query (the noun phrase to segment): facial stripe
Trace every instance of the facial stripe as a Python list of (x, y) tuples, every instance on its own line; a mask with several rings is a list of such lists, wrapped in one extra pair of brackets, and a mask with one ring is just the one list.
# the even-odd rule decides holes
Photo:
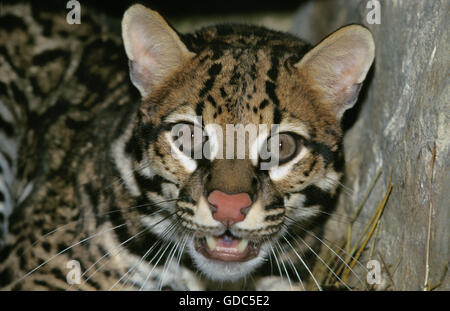
[(189, 109), (183, 113), (177, 112), (178, 113), (173, 113), (166, 117), (164, 120), (165, 123), (172, 123), (172, 124), (180, 122), (185, 122), (187, 121), (201, 127), (202, 124), (199, 121), (199, 116), (202, 116), (200, 115), (195, 115), (195, 113), (191, 108)]
[(308, 154), (309, 152), (306, 148), (302, 148), (302, 149), (296, 157), (292, 160), (291, 161), (280, 166), (277, 166), (269, 170), (269, 175), (273, 181), (280, 181), (290, 173), (293, 166)]
[(173, 158), (177, 160), (183, 167), (186, 171), (187, 173), (191, 173), (194, 172), (197, 167), (197, 162), (186, 155), (176, 146), (169, 132), (165, 134), (166, 141), (167, 140), (171, 146), (171, 150)]
[(125, 147), (131, 139), (132, 135), (132, 127), (130, 126), (114, 143), (112, 146), (111, 151), (115, 164), (120, 174), (120, 177), (124, 180), (125, 184), (132, 195), (137, 196), (141, 194), (132, 173), (133, 169), (132, 164), (132, 155), (125, 153), (126, 148)]
[(323, 206), (330, 202), (331, 198), (331, 196), (329, 192), (325, 191), (314, 185), (310, 185), (304, 189), (299, 192), (301, 194), (305, 196), (305, 200), (303, 204), (304, 207), (312, 206), (317, 205)]
[(286, 132), (292, 132), (301, 136), (307, 139), (311, 138), (310, 137), (308, 133), (307, 127), (300, 122), (292, 123), (287, 123), (282, 121), (282, 122), (279, 127), (277, 132), (279, 133)]

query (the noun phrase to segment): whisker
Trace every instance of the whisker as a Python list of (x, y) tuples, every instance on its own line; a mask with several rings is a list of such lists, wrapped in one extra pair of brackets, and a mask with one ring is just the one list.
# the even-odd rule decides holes
[(287, 258), (289, 262), (290, 266), (294, 271), (300, 284), (301, 284), (303, 291), (306, 291), (306, 288), (305, 288), (302, 280), (297, 270), (297, 269), (289, 256), (287, 256)]
[(182, 247), (179, 252), (179, 254), (177, 258), (177, 264), (176, 273), (178, 273), (178, 270), (180, 266), (181, 258), (183, 254), (183, 253), (188, 241), (188, 239), (193, 237), (193, 234), (190, 235), (192, 236), (185, 235), (184, 240), (183, 238), (183, 243)]
[(311, 271), (307, 265), (301, 257), (296, 250), (285, 236), (283, 236), (283, 238), (288, 244), (292, 249), (298, 258), (302, 263), (307, 270), (308, 272), (311, 276), (314, 281), (314, 282), (319, 290), (322, 291), (322, 289), (318, 282)]
[[(303, 211), (307, 213), (311, 213), (311, 215), (320, 214), (327, 215), (325, 216), (330, 216), (330, 219), (337, 221), (341, 220), (339, 219), (334, 219), (335, 217), (339, 217), (348, 222), (342, 222), (346, 224), (351, 221), (351, 217), (347, 215), (334, 212), (329, 212), (321, 210), (316, 209), (312, 210), (311, 208), (299, 206), (285, 205), (277, 205), (274, 207), (282, 207), (289, 208), (295, 210), (299, 210)], [(365, 224), (363, 223), (361, 222), (361, 224)]]
[(271, 243), (269, 241), (269, 244), (270, 248), (275, 260), (277, 266), (279, 271), (280, 277), (282, 280), (283, 278), (283, 277), (280, 265), (277, 257), (274, 251), (274, 249)]
[(16, 282), (20, 282), (27, 277), (33, 273), (37, 270), (42, 267), (55, 258), (70, 249), (87, 241), (90, 240), (95, 237), (103, 234), (117, 229), (126, 225), (126, 223), (124, 223), (119, 225), (112, 228), (109, 228), (98, 233), (92, 235), (64, 249), (42, 263), (27, 273), (21, 278)]
[[(179, 240), (175, 243), (177, 243), (177, 246), (174, 252), (169, 261), (171, 261), (176, 253), (177, 249), (182, 245), (182, 247), (179, 251), (179, 253), (177, 256), (177, 264), (176, 271), (178, 271), (178, 269), (180, 262), (182, 254), (182, 253), (187, 242), (187, 236), (184, 234), (188, 231), (185, 229), (181, 231), (181, 234), (179, 235), (184, 236), (182, 240)], [(159, 289), (160, 290), (161, 290), (164, 276), (166, 268), (166, 264), (165, 264), (162, 276), (160, 280)], [(169, 255), (168, 258), (170, 255), (169, 253)], [(167, 259), (166, 262), (167, 264)]]
[[(136, 237), (146, 231), (159, 224), (168, 218), (173, 215), (173, 214), (160, 220), (151, 226), (145, 228), (128, 239), (121, 243), (110, 251), (105, 254), (87, 269), (81, 276), (82, 277), (86, 274), (100, 261), (107, 256), (113, 251), (120, 248), (120, 251), (116, 253), (118, 254), (124, 250), (123, 247), (122, 249), (121, 247)], [(94, 275), (99, 271), (110, 261), (111, 257), (109, 259), (98, 268), (94, 271), (94, 273), (89, 276), (83, 283), (84, 284)], [(150, 216), (156, 213), (156, 212), (153, 213), (146, 216)], [(68, 288), (71, 289), (72, 285)], [(78, 288), (82, 285), (81, 283)]]
[[(45, 261), (25, 274), (24, 276), (20, 278), (17, 282), (20, 282), (27, 277), (42, 267), (55, 258), (74, 247), (79, 245), (92, 239), (96, 237), (117, 229), (122, 227), (126, 225), (126, 223), (122, 223), (122, 224), (115, 226), (116, 227), (106, 229), (100, 232), (94, 234), (81, 240), (62, 250)], [(154, 212), (150, 214), (141, 215), (140, 218), (148, 217), (149, 216), (158, 212)], [(169, 216), (171, 216), (176, 213), (174, 213)]]
[[(331, 251), (355, 276), (359, 281), (361, 284), (365, 284), (346, 262), (337, 252), (321, 239), (311, 231), (305, 229), (300, 225), (293, 219), (288, 216), (284, 216), (292, 221), (293, 221), (293, 225), (297, 227), (306, 233), (311, 235)], [(323, 239), (332, 244), (341, 251), (350, 256), (351, 260), (355, 258), (349, 254), (339, 246), (335, 245), (335, 243), (325, 238), (323, 238)], [(356, 262), (365, 270), (368, 272), (367, 268), (360, 262), (357, 260)]]
[(350, 196), (355, 194), (354, 190), (349, 187), (345, 185), (341, 182), (340, 181), (327, 176), (324, 176), (325, 180), (329, 183), (334, 186), (335, 185), (339, 185), (343, 189), (346, 194), (350, 195)]
[[(282, 259), (280, 259), (281, 263), (286, 274), (287, 280), (288, 278), (289, 285), (291, 289), (292, 291), (293, 289), (292, 284), (289, 273), (288, 272), (284, 262)], [(276, 241), (276, 245), (279, 250), (279, 254), (280, 253), (282, 257), (284, 253), (281, 247), (281, 246), (278, 241)]]
[[(268, 255), (270, 266), (270, 274), (272, 275), (274, 274), (273, 267), (273, 263), (271, 254), (269, 252), (269, 257)], [(269, 244), (271, 243), (269, 242), (268, 242)]]
[[(138, 263), (128, 270), (125, 274), (121, 279), (132, 270), (135, 270), (137, 266), (141, 264), (149, 254), (152, 250), (155, 247), (162, 242), (162, 241), (170, 232), (170, 236), (167, 237), (167, 239), (170, 239), (176, 232), (177, 231), (172, 229), (177, 229), (178, 224), (181, 222), (181, 218), (178, 218), (176, 222), (172, 224), (169, 228), (165, 230), (165, 232), (158, 240), (142, 257)], [(170, 241), (166, 241), (166, 242), (158, 251), (154, 256), (148, 263), (150, 265), (159, 253), (164, 246), (172, 242)], [(145, 284), (146, 283), (149, 276), (154, 269), (156, 267), (153, 267), (153, 268), (147, 277), (143, 285), (142, 285), (140, 290), (142, 290), (142, 288)], [(131, 275), (129, 275), (127, 279), (121, 287), (122, 288), (129, 282)], [(134, 287), (136, 283), (136, 279), (132, 285)], [(185, 213), (176, 216), (180, 217)]]
[[(93, 216), (98, 217), (100, 217), (119, 212), (123, 211), (130, 210), (142, 207), (150, 207), (169, 202), (180, 200), (180, 198), (176, 199), (171, 199), (158, 202), (154, 203), (150, 203), (138, 205), (127, 208), (123, 208), (115, 210), (99, 213), (94, 214)], [(53, 234), (63, 229), (68, 226), (76, 224), (84, 220), (84, 218), (80, 218), (58, 227), (46, 233), (40, 237), (31, 245), (32, 247), (36, 245), (44, 239)], [(160, 211), (165, 208), (163, 207), (159, 207), (158, 209), (153, 212), (154, 214)]]
[[(344, 224), (348, 225), (349, 224), (356, 225), (361, 228), (365, 227), (371, 223), (371, 219), (364, 217), (361, 215), (358, 217), (368, 221), (366, 222), (358, 220), (350, 216), (333, 212), (329, 212), (321, 210), (313, 210), (299, 206), (283, 205), (276, 205), (273, 207), (284, 207), (289, 208), (295, 210), (299, 210), (311, 213), (312, 217), (315, 214), (322, 214), (328, 216), (329, 221), (333, 221)], [(322, 223), (312, 219), (307, 220), (313, 224), (321, 225)], [(391, 233), (388, 231), (384, 231), (388, 234)]]
[[(154, 270), (157, 266), (162, 257), (169, 247), (173, 242), (170, 240), (172, 237), (176, 232), (177, 227), (180, 221), (178, 219), (174, 224), (171, 229), (171, 232), (169, 237), (167, 237), (167, 241), (164, 241), (164, 245), (161, 246), (158, 250), (156, 254), (148, 261), (147, 265), (152, 265), (152, 269), (151, 270), (147, 275), (139, 290), (142, 291), (150, 276)], [(155, 264), (152, 264), (153, 261), (158, 255), (165, 246), (164, 250), (161, 254), (159, 258)], [(133, 283), (133, 287), (135, 286), (136, 282), (134, 279)]]
[[(314, 253), (314, 254), (327, 268), (347, 289), (351, 291), (352, 289), (343, 281), (341, 279), (334, 271), (318, 254), (308, 245), (304, 239), (297, 235), (297, 236), (302, 242), (304, 244), (308, 247), (308, 249)], [(295, 237), (289, 232), (286, 233), (296, 242), (299, 247), (301, 247), (298, 242), (296, 237)]]
[[(129, 275), (125, 282), (122, 284), (121, 288), (123, 288), (128, 282), (131, 276), (129, 273), (134, 270), (135, 270), (137, 266), (141, 264), (152, 250), (164, 239), (167, 234), (171, 232), (173, 228), (177, 225), (177, 221), (168, 227), (158, 239), (146, 252), (136, 264), (127, 270), (127, 272), (122, 275), (122, 277), (118, 279), (109, 290), (110, 291), (122, 281), (122, 279)], [(173, 213), (169, 216), (172, 216), (176, 213)], [(133, 285), (135, 284), (134, 282)]]
[[(92, 264), (86, 271), (81, 274), (80, 278), (84, 278), (82, 277), (87, 274), (94, 266), (104, 258), (112, 253), (112, 251), (117, 250), (115, 249), (120, 249), (119, 253), (123, 250), (121, 247), (139, 235), (147, 230), (148, 229), (144, 229), (141, 231), (129, 238), (125, 241), (121, 243), (110, 251), (109, 251)], [(83, 285), (94, 275), (99, 271), (100, 271), (103, 266), (107, 264), (110, 260), (109, 258), (105, 263), (104, 263), (98, 268), (85, 280), (84, 280), (82, 284), (78, 285), (78, 289), (80, 289), (81, 285)], [(73, 284), (72, 284), (66, 290), (70, 290), (72, 288)]]
[(175, 243), (168, 255), (164, 264), (163, 269), (158, 286), (158, 289), (161, 290), (164, 278), (165, 275), (173, 258), (176, 253), (177, 250), (180, 245), (180, 241), (179, 240), (175, 242)]
[(167, 250), (173, 242), (169, 240), (166, 243), (167, 246), (166, 246), (156, 262), (156, 263), (153, 264), (152, 263), (154, 259), (158, 254), (162, 248), (159, 249), (157, 254), (150, 260), (149, 264), (152, 264), (152, 269), (150, 271), (147, 275), (144, 281), (139, 290), (142, 291), (144, 288), (155, 268), (156, 268), (158, 264)]

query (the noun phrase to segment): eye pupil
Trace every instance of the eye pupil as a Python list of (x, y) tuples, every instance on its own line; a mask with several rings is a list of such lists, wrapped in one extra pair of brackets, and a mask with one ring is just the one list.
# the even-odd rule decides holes
[[(277, 154), (271, 154), (271, 158), (272, 157), (278, 158), (280, 164), (286, 163), (296, 156), (298, 152), (300, 144), (300, 138), (297, 134), (291, 133), (279, 133), (277, 139), (278, 137), (278, 150)], [(271, 142), (272, 136), (267, 141), (267, 148), (268, 152), (271, 152), (272, 143)]]

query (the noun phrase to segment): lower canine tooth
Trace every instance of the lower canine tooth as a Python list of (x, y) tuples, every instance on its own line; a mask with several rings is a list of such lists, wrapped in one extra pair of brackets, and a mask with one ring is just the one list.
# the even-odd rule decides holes
[(237, 248), (240, 253), (245, 252), (243, 251), (247, 248), (248, 244), (249, 241), (245, 239), (242, 239), (239, 243), (237, 247)]
[(216, 239), (212, 237), (207, 237), (206, 240), (208, 247), (210, 250), (214, 250), (216, 247)]

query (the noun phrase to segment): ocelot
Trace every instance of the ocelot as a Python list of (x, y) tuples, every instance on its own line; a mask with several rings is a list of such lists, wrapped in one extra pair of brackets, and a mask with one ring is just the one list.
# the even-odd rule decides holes
[[(233, 24), (210, 26), (189, 34), (178, 34), (157, 12), (136, 4), (125, 11), (122, 23), (122, 38), (88, 10), (84, 10), (81, 25), (69, 25), (64, 14), (41, 9), (37, 3), (3, 6), (0, 19), (0, 193), (4, 245), (0, 254), (0, 287), (5, 289), (94, 290), (145, 289), (202, 290), (224, 288), (260, 290), (275, 289), (304, 289), (317, 248), (322, 225), (332, 211), (343, 167), (341, 116), (356, 102), (360, 88), (374, 59), (374, 43), (370, 32), (362, 26), (352, 25), (341, 28), (313, 47), (292, 35), (256, 26)], [(80, 272), (78, 281), (71, 282), (68, 272)]]

